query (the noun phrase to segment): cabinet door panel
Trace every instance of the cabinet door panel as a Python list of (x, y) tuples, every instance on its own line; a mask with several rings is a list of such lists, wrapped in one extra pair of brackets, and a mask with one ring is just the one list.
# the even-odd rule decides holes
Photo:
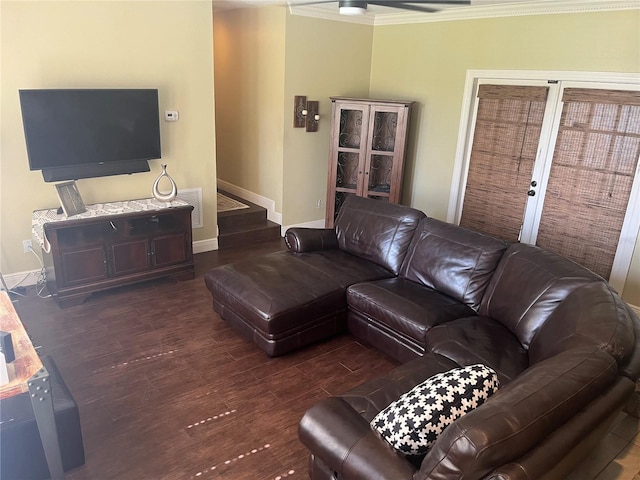
[(369, 144), (366, 156), (365, 175), (362, 196), (373, 197), (387, 197), (390, 202), (399, 204), (401, 195), (402, 174), (406, 142), (406, 136), (409, 108), (405, 105), (390, 105), (372, 105), (370, 114), (371, 118), (369, 122)]
[(338, 155), (335, 187), (341, 191), (349, 191), (355, 193), (358, 187), (358, 180), (361, 173), (359, 169), (360, 165), (360, 155), (357, 153), (339, 152)]
[(107, 278), (106, 254), (103, 246), (96, 246), (78, 250), (61, 252), (62, 282), (65, 286), (71, 286)]
[(376, 109), (372, 114), (373, 119), (371, 137), (371, 149), (374, 151), (395, 152), (396, 137), (398, 133), (398, 111), (381, 111)]
[(156, 267), (171, 265), (185, 262), (187, 260), (188, 250), (186, 244), (186, 237), (182, 234), (178, 234), (159, 237), (157, 237), (152, 240), (153, 264)]
[(112, 261), (113, 275), (122, 275), (147, 270), (149, 267), (149, 252), (147, 239), (141, 239), (139, 240), (112, 245)]
[(330, 165), (328, 175), (328, 180), (326, 220), (328, 226), (333, 226), (333, 222), (345, 197), (351, 194), (362, 195), (364, 190), (363, 181), (365, 162), (365, 153), (367, 149), (367, 137), (369, 117), (369, 105), (360, 103), (346, 102), (332, 102), (332, 120), (330, 154)]
[(340, 110), (338, 146), (342, 148), (361, 149), (362, 145), (362, 137), (364, 136), (363, 127), (364, 108), (360, 107), (351, 108), (350, 106), (346, 106)]
[(370, 165), (366, 177), (368, 182), (367, 186), (368, 196), (388, 196), (389, 195), (392, 183), (392, 171), (394, 163), (394, 157), (387, 155), (371, 155)]

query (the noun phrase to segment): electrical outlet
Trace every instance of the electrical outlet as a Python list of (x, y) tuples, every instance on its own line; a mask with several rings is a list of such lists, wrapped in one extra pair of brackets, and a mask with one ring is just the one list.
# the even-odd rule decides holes
[(23, 252), (25, 253), (29, 253), (32, 248), (32, 241), (30, 240), (23, 240)]
[(318, 199), (316, 203), (316, 208), (320, 209), (321, 207), (322, 209), (322, 200), (320, 199)]

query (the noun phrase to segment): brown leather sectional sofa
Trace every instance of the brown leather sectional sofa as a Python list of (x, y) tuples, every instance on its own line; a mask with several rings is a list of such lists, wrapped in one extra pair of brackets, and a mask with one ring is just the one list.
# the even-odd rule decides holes
[[(310, 474), (312, 479), (562, 479), (597, 442), (633, 393), (640, 371), (640, 320), (600, 276), (552, 252), (524, 244), (512, 244), (430, 218), (415, 209), (351, 196), (342, 208), (334, 229), (290, 229), (285, 236), (290, 250), (213, 269), (205, 277), (216, 311), (272, 356), (282, 354), (348, 328), (353, 335), (404, 363), (391, 373), (315, 405), (301, 418), (299, 439), (310, 449)], [(436, 374), (479, 362), (495, 370), (502, 386), (488, 401), (448, 426), (423, 458), (408, 458), (397, 452), (369, 426), (374, 416), (403, 393)]]

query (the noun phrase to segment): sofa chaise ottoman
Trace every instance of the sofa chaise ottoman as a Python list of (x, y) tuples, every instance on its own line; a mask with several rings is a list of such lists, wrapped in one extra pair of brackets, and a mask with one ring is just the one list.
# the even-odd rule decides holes
[(354, 197), (353, 201), (342, 209), (333, 229), (292, 229), (285, 235), (290, 251), (274, 253), (214, 268), (205, 274), (206, 285), (212, 295), (214, 309), (222, 318), (247, 337), (251, 339), (270, 356), (278, 356), (346, 330), (347, 309), (346, 288), (355, 283), (392, 277), (398, 274), (413, 233), (423, 216), (422, 212), (393, 204), (372, 202)]

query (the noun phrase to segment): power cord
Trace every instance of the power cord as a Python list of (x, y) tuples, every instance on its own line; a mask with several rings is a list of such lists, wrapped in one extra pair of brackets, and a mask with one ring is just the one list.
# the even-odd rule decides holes
[(29, 251), (34, 254), (40, 264), (41, 267), (36, 280), (36, 293), (39, 298), (50, 298), (51, 294), (44, 295), (42, 294), (46, 287), (46, 281), (45, 268), (42, 260), (35, 251), (32, 246), (29, 246)]
[[(29, 246), (29, 250), (37, 259), (40, 265), (40, 269), (37, 274), (36, 285), (36, 293), (38, 297), (44, 299), (52, 297), (52, 294), (43, 295), (43, 293), (46, 288), (46, 271), (42, 260), (32, 246)], [(0, 285), (2, 290), (6, 290), (8, 294), (9, 294), (21, 297), (26, 297), (25, 291), (25, 287), (21, 287), (21, 285), (32, 273), (28, 273), (13, 286), (14, 287), (9, 288), (4, 280), (0, 271)]]

